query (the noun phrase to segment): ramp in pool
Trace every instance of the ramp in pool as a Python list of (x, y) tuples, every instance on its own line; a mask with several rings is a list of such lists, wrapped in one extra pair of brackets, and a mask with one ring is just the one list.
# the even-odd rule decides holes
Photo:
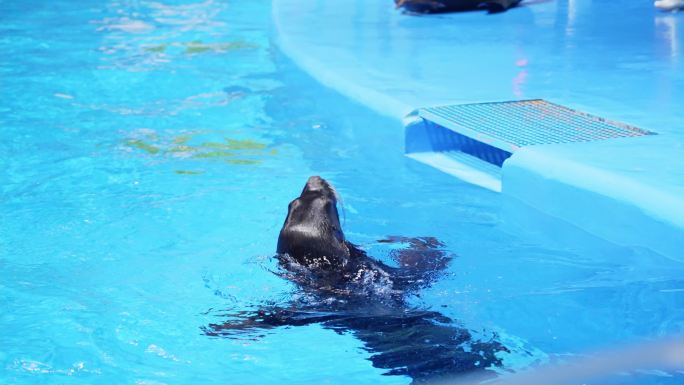
[(422, 108), (412, 113), (406, 127), (406, 153), (410, 157), (470, 182), (495, 191), (501, 191), (501, 167), (504, 161), (520, 148), (527, 146), (579, 142), (586, 142), (616, 138), (651, 135), (655, 133), (622, 123), (608, 120), (543, 100), (528, 100), (454, 105)]

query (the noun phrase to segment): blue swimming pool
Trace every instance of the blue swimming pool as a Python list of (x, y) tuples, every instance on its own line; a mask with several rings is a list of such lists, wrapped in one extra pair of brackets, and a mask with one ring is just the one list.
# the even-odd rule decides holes
[[(0, 1), (0, 77), (4, 92), (0, 108), (0, 296), (0, 384), (312, 384), (408, 384), (412, 379), (402, 375), (388, 376), (371, 361), (373, 355), (353, 333), (336, 332), (319, 324), (266, 330), (259, 337), (217, 338), (202, 333), (204, 327), (257, 304), (286, 304), (299, 294), (295, 285), (272, 273), (276, 241), (290, 201), (299, 194), (308, 175), (322, 175), (334, 184), (343, 199), (341, 208), (346, 236), (376, 258), (387, 259), (387, 248), (377, 241), (391, 235), (437, 237), (455, 256), (441, 280), (408, 299), (411, 308), (438, 311), (481, 340), (495, 338), (507, 347), (502, 372), (567, 357), (594, 348), (680, 332), (684, 326), (684, 267), (647, 250), (587, 245), (574, 247), (533, 239), (501, 225), (501, 195), (459, 181), (404, 157), (402, 126), (319, 85), (288, 60), (274, 44), (269, 1), (52, 1)], [(683, 374), (646, 371), (619, 378), (620, 383), (680, 384)]]

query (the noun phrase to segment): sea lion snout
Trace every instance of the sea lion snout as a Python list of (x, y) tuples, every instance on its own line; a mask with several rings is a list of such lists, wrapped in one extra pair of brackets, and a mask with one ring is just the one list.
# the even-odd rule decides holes
[(308, 178), (308, 179), (302, 192), (301, 197), (308, 193), (318, 193), (328, 198), (331, 198), (336, 204), (337, 200), (337, 195), (334, 188), (324, 179), (319, 176), (312, 176)]
[(332, 266), (338, 266), (346, 264), (349, 254), (339, 220), (339, 216), (336, 205), (337, 201), (335, 190), (326, 180), (318, 176), (313, 176), (308, 179), (300, 196), (289, 204), (287, 217), (279, 235), (277, 250), (278, 254), (287, 254), (304, 266), (318, 266), (323, 261)]

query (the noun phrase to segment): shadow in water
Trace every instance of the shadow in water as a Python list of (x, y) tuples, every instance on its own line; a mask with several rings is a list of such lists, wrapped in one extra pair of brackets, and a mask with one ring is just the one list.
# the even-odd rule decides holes
[[(202, 327), (203, 334), (213, 337), (240, 339), (259, 339), (273, 329), (281, 327), (293, 327), (317, 324), (341, 334), (350, 334), (362, 341), (374, 367), (386, 370), (385, 375), (408, 375), (416, 384), (444, 377), (472, 375), (482, 378), (496, 375), (493, 368), (502, 366), (502, 362), (497, 353), (509, 351), (493, 337), (489, 340), (475, 339), (471, 333), (461, 325), (437, 311), (414, 308), (407, 303), (407, 297), (430, 285), (442, 274), (451, 258), (437, 239), (428, 237), (420, 238), (390, 237), (379, 242), (390, 247), (389, 255), (399, 267), (391, 267), (375, 260), (371, 261), (390, 273), (390, 283), (372, 279), (361, 284), (332, 285), (291, 260), (287, 255), (278, 255), (278, 275), (294, 281), (298, 287), (297, 299), (283, 305), (255, 304), (250, 310), (228, 311), (221, 315), (223, 321)], [(371, 260), (364, 252), (349, 243), (357, 258)]]

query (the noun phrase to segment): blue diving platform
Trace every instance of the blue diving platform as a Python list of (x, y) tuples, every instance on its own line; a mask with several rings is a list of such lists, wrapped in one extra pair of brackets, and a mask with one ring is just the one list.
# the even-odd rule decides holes
[(413, 113), (406, 123), (406, 152), (408, 156), (472, 183), (497, 191), (501, 190), (501, 173), (499, 169), (514, 152), (526, 146), (581, 142), (651, 135), (656, 133), (627, 124), (606, 119), (540, 99), (528, 100), (463, 104), (421, 108)]

